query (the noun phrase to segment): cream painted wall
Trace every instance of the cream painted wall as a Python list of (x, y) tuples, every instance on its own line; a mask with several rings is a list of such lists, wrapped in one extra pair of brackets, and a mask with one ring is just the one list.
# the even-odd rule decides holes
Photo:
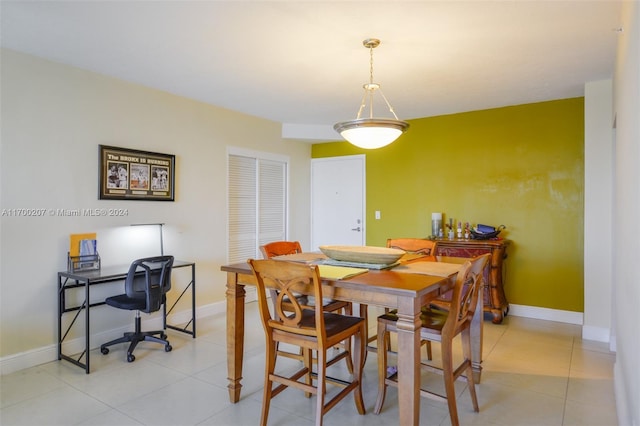
[(582, 334), (585, 339), (609, 342), (612, 312), (611, 308), (612, 298), (612, 246), (613, 132), (613, 97), (612, 79), (585, 84), (585, 133), (584, 152), (585, 172), (584, 193), (584, 321)]
[[(282, 140), (280, 124), (215, 107), (79, 69), (66, 66), (7, 50), (1, 50), (1, 138), (0, 207), (4, 213), (0, 219), (1, 358), (54, 346), (57, 338), (57, 271), (65, 270), (69, 233), (97, 232), (103, 265), (128, 263), (135, 257), (159, 254), (159, 237), (156, 229), (146, 231), (129, 227), (131, 223), (166, 222), (164, 243), (165, 253), (197, 263), (197, 304), (199, 308), (224, 300), (225, 278), (219, 267), (226, 262), (226, 152), (228, 145), (285, 155), (290, 157), (291, 207), (290, 236), (308, 246), (309, 226), (309, 186), (310, 144)], [(98, 200), (98, 144), (113, 145), (176, 155), (176, 202), (166, 202)], [(101, 308), (93, 310), (92, 331), (98, 332), (132, 324), (130, 313)], [(118, 217), (66, 217), (48, 213), (52, 209), (82, 209), (86, 208), (123, 208), (128, 214)], [(12, 216), (12, 209), (46, 209), (43, 217)]]
[(640, 157), (640, 118), (640, 2), (625, 2), (623, 9), (622, 22), (623, 31), (619, 35), (614, 83), (614, 117), (616, 125), (615, 155), (614, 160), (615, 182), (613, 220), (613, 307), (616, 345), (616, 362), (614, 368), (615, 393), (619, 424), (640, 426), (640, 370), (638, 364), (640, 348), (640, 269), (638, 264), (640, 259)]

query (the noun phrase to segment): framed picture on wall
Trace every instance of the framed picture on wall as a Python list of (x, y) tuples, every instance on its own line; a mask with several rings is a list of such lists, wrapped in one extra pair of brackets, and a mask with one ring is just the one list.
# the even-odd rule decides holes
[(175, 165), (175, 156), (170, 154), (164, 154), (103, 145), (99, 145), (99, 199), (143, 200), (154, 201), (174, 201)]

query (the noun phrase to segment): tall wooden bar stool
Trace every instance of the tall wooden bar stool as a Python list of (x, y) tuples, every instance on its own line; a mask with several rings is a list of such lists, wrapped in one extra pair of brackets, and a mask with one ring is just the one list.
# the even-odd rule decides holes
[[(362, 360), (365, 350), (365, 323), (362, 318), (326, 312), (320, 309), (310, 310), (302, 307), (292, 292), (296, 286), (312, 286), (315, 300), (322, 300), (322, 283), (317, 265), (271, 260), (248, 260), (257, 282), (259, 310), (266, 338), (266, 362), (261, 425), (266, 426), (271, 399), (290, 386), (303, 390), (309, 398), (313, 393), (317, 397), (315, 425), (322, 425), (324, 414), (350, 393), (353, 392), (356, 407), (359, 414), (365, 413), (362, 391)], [(354, 351), (352, 381), (333, 380), (327, 376), (327, 368), (343, 359), (351, 359), (351, 351), (342, 351), (330, 360), (327, 353), (333, 346), (354, 337)], [(279, 341), (301, 347), (303, 352), (304, 364), (302, 368), (294, 373), (286, 376), (276, 372), (278, 353), (275, 346)], [(266, 293), (267, 288), (277, 289), (279, 293), (276, 299), (274, 316), (269, 310)], [(340, 385), (342, 389), (325, 402), (327, 383)], [(317, 353), (317, 370), (314, 382), (312, 351)], [(293, 308), (292, 312), (284, 309), (283, 304), (286, 296)]]

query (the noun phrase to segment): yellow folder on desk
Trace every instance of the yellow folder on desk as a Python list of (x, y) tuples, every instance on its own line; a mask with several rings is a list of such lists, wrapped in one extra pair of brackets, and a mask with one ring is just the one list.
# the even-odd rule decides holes
[(351, 267), (347, 267), (330, 265), (318, 265), (319, 270), (321, 278), (332, 279), (344, 279), (348, 278), (364, 273), (368, 271), (368, 269)]
[(96, 240), (96, 233), (87, 233), (83, 234), (71, 234), (70, 239), (69, 256), (76, 257), (80, 256), (80, 248), (82, 240)]

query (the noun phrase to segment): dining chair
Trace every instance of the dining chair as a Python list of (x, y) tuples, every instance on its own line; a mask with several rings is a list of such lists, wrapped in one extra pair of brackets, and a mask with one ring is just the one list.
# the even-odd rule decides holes
[[(302, 253), (302, 249), (299, 241), (275, 241), (259, 246), (264, 259), (270, 259), (277, 256)], [(349, 302), (330, 299), (323, 299), (322, 308), (325, 312), (342, 312), (347, 315), (352, 315), (352, 304)], [(316, 305), (313, 300), (309, 300), (307, 295), (292, 293), (298, 300), (301, 306), (309, 307)], [(302, 351), (297, 354), (285, 351), (280, 351), (280, 355), (300, 360), (302, 360)], [(282, 303), (283, 308), (285, 312), (293, 312), (293, 306), (286, 296)], [(274, 289), (268, 289), (274, 308), (278, 295), (278, 291)], [(349, 371), (352, 372), (352, 367), (349, 362)], [(348, 346), (350, 342), (344, 343)], [(278, 351), (278, 344), (276, 348)]]
[[(484, 254), (466, 262), (457, 274), (453, 288), (453, 295), (449, 311), (428, 310), (422, 312), (420, 333), (421, 339), (440, 342), (442, 365), (438, 367), (421, 361), (421, 366), (430, 371), (442, 374), (444, 378), (445, 395), (421, 388), (420, 395), (428, 398), (447, 401), (452, 425), (459, 426), (454, 381), (461, 378), (466, 379), (475, 413), (479, 411), (471, 360), (471, 340), (470, 327), (477, 306), (480, 288), (483, 284), (483, 271), (491, 255)], [(374, 411), (378, 415), (383, 405), (388, 385), (397, 386), (397, 373), (387, 374), (388, 362), (388, 351), (379, 351), (378, 356), (378, 394)], [(378, 347), (385, 347), (391, 332), (397, 332), (397, 315), (390, 313), (378, 316)], [(460, 334), (462, 341), (462, 361), (454, 367), (453, 358), (453, 339)]]
[[(322, 283), (318, 266), (286, 261), (249, 259), (249, 263), (257, 282), (257, 290), (260, 315), (266, 338), (266, 356), (261, 425), (266, 426), (271, 399), (290, 386), (304, 391), (306, 396), (317, 395), (315, 425), (322, 425), (324, 415), (349, 393), (353, 392), (356, 407), (359, 414), (365, 414), (364, 402), (362, 395), (362, 360), (365, 350), (365, 323), (363, 318), (328, 312), (318, 309), (308, 309), (300, 304), (292, 290), (297, 286), (311, 286), (315, 300), (322, 300)], [(294, 373), (275, 372), (279, 353), (275, 347), (278, 342), (299, 346), (303, 352), (303, 367)], [(351, 361), (353, 371), (351, 381), (335, 380), (327, 376), (327, 368), (343, 359)], [(354, 338), (354, 360), (350, 351), (342, 351), (329, 360), (327, 351), (341, 342)], [(268, 288), (277, 289), (279, 293), (275, 301), (275, 311), (272, 316), (268, 305), (266, 293)], [(328, 383), (338, 385), (343, 388), (326, 402)], [(312, 370), (312, 350), (317, 353), (317, 366), (315, 375)], [(292, 310), (283, 305), (286, 297)]]
[[(418, 238), (387, 238), (387, 247), (400, 249), (413, 254), (420, 254), (430, 256), (435, 256), (437, 246), (437, 242), (433, 240)], [(432, 348), (430, 340), (422, 340), (421, 344), (426, 347), (427, 357), (428, 360), (432, 360)], [(429, 305), (422, 307), (425, 311), (430, 309)], [(387, 350), (390, 350), (390, 341), (386, 343), (388, 344)], [(389, 309), (385, 308), (385, 313), (389, 313)], [(377, 339), (377, 335), (373, 337)]]
[[(259, 247), (264, 259), (269, 259), (278, 256), (302, 253), (302, 249), (300, 243), (297, 241), (275, 241), (261, 246)], [(295, 294), (299, 301), (306, 305), (308, 302), (307, 295)], [(272, 301), (275, 301), (278, 292), (274, 289), (269, 289), (269, 291)]]
[(166, 301), (166, 293), (171, 287), (171, 273), (174, 260), (174, 256), (157, 256), (138, 259), (131, 263), (124, 283), (125, 293), (109, 297), (104, 300), (106, 304), (119, 309), (132, 310), (136, 311), (134, 331), (124, 333), (123, 337), (102, 344), (100, 348), (101, 353), (105, 355), (109, 353), (109, 346), (121, 343), (130, 343), (127, 352), (127, 361), (132, 363), (135, 359), (133, 352), (139, 342), (150, 341), (163, 344), (166, 352), (173, 350), (163, 330), (151, 331), (141, 331), (141, 321), (140, 312), (151, 313), (159, 310)]
[(401, 249), (409, 253), (413, 253), (434, 256), (436, 251), (437, 242), (433, 240), (417, 238), (387, 238), (387, 247)]
[[(436, 256), (438, 247), (437, 241), (427, 239), (415, 238), (396, 238), (387, 240), (387, 247), (390, 247), (402, 249), (410, 253), (425, 254), (431, 256)], [(423, 307), (423, 310), (436, 309), (449, 310), (452, 296), (452, 291), (449, 291), (437, 298), (431, 300), (429, 305)], [(430, 361), (431, 359), (431, 347), (430, 343), (426, 343), (427, 350)]]
[[(260, 249), (264, 259), (270, 259), (276, 256), (286, 255), (291, 254), (302, 253), (301, 244), (297, 241), (276, 241), (260, 246)], [(352, 314), (352, 304), (349, 302), (330, 299), (323, 299), (323, 310), (330, 312), (335, 312), (343, 309), (345, 314), (350, 315)], [(309, 302), (306, 295), (297, 295), (300, 301), (305, 305)], [(272, 297), (275, 293), (271, 293)]]

